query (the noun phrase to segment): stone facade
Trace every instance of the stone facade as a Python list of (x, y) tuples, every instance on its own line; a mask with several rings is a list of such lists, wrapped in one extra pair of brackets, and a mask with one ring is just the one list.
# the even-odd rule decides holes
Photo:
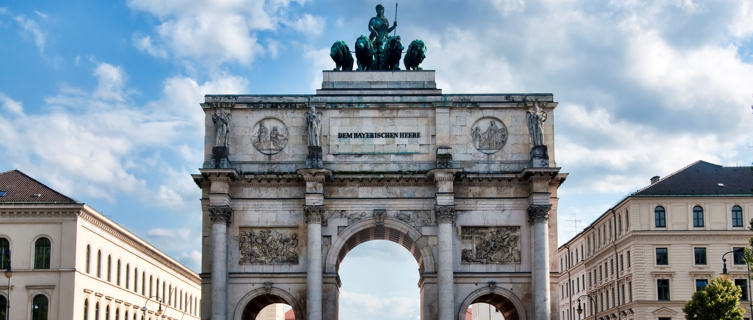
[[(185, 319), (199, 319), (200, 279), (197, 274), (90, 207), (60, 194), (18, 171), (14, 170), (0, 174), (0, 229), (0, 241), (7, 240), (9, 244), (12, 275), (9, 282), (4, 276), (0, 282), (0, 296), (7, 300), (10, 286), (10, 320), (32, 319), (34, 298), (47, 301), (46, 318), (41, 314), (39, 319)], [(0, 255), (8, 254), (5, 248), (0, 248)], [(161, 317), (156, 313), (162, 308)], [(6, 270), (2, 261), (0, 268)]]
[[(558, 303), (557, 319), (685, 319), (682, 308), (696, 290), (696, 281), (709, 280), (721, 276), (723, 268), (722, 256), (736, 248), (748, 246), (748, 240), (753, 234), (747, 227), (753, 216), (753, 173), (750, 168), (722, 167), (700, 161), (662, 180), (655, 179), (651, 185), (628, 196), (604, 213), (580, 233), (557, 250), (558, 289), (553, 292)], [(735, 262), (734, 253), (726, 254), (729, 279), (745, 282), (748, 274), (745, 264)], [(750, 318), (751, 305), (748, 299), (740, 302), (746, 313), (745, 317)], [(668, 284), (667, 296), (660, 296), (659, 285)], [(578, 298), (581, 302), (582, 314), (577, 314)], [(701, 215), (694, 214), (694, 208), (702, 208)]]
[[(297, 319), (338, 319), (339, 265), (349, 250), (363, 242), (380, 238), (396, 242), (411, 252), (420, 266), (421, 319), (462, 320), (469, 305), (485, 301), (500, 309), (508, 319), (549, 319), (553, 304), (549, 297), (554, 284), (548, 277), (555, 264), (557, 187), (566, 179), (554, 162), (553, 124), (555, 103), (551, 94), (442, 94), (435, 84), (433, 71), (365, 72), (325, 72), (322, 87), (315, 95), (207, 95), (202, 106), (206, 114), (205, 165), (194, 178), (203, 192), (202, 319), (242, 320), (257, 314), (264, 305), (280, 302), (292, 306)], [(544, 124), (544, 154), (534, 163), (526, 113), (535, 100), (550, 116)], [(212, 115), (218, 112), (232, 113), (226, 154), (215, 152), (217, 140)], [(308, 133), (307, 115), (318, 114), (315, 136)], [(265, 233), (254, 249), (248, 247), (250, 233)], [(218, 220), (215, 213), (221, 206), (231, 212)], [(284, 257), (271, 258), (256, 252), (279, 252)], [(276, 126), (276, 139), (285, 143), (272, 143), (271, 126)], [(258, 136), (269, 137), (259, 144)]]

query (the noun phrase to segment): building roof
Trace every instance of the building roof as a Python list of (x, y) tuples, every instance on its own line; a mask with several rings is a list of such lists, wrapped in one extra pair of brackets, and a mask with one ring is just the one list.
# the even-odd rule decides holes
[(18, 170), (12, 170), (0, 173), (0, 203), (30, 203), (28, 204), (43, 203), (76, 204), (76, 201), (56, 191)]
[(707, 162), (703, 161), (696, 161), (696, 162), (648, 186), (633, 193), (632, 196), (638, 197), (655, 196), (715, 196), (738, 195), (753, 195), (753, 167), (725, 167)]

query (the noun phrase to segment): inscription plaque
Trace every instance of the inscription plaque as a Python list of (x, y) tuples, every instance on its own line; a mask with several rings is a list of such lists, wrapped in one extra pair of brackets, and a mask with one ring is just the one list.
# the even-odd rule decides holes
[(431, 136), (430, 131), (432, 123), (429, 118), (352, 118), (331, 118), (329, 129), (329, 154), (376, 154), (425, 153), (430, 152), (429, 144)]

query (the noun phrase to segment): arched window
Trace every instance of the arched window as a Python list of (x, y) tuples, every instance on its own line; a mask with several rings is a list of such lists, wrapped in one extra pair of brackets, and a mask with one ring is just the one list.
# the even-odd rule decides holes
[(90, 260), (91, 250), (90, 245), (87, 245), (86, 250), (86, 256), (85, 267), (86, 273), (90, 273)]
[(96, 274), (98, 278), (101, 278), (101, 250), (98, 250), (97, 257), (97, 270)]
[(121, 273), (121, 263), (119, 259), (117, 261), (116, 281), (116, 284), (119, 285), (120, 285)]
[[(89, 312), (88, 308), (89, 304), (88, 303), (88, 299), (85, 299), (84, 301), (83, 318), (84, 320), (88, 320), (88, 312)], [(2, 319), (4, 319), (3, 317)]]
[(119, 320), (120, 311), (119, 308), (116, 308), (115, 313), (115, 318), (113, 319), (118, 320)]
[[(112, 268), (111, 259), (111, 255), (108, 255), (107, 262), (107, 281), (110, 282), (111, 280), (111, 266)], [(109, 320), (109, 317), (106, 319)]]
[(704, 216), (702, 207), (696, 205), (693, 209), (693, 227), (703, 227), (704, 225)]
[[(142, 271), (142, 283), (141, 290), (142, 295), (146, 296), (145, 291), (145, 287), (146, 289), (145, 283), (145, 279), (146, 279), (145, 275), (145, 271)], [(151, 293), (151, 289), (150, 287), (150, 291)], [(151, 284), (150, 285), (151, 287)]]
[(135, 292), (137, 292), (138, 276), (138, 268), (135, 267), (134, 269), (133, 290)]
[(126, 264), (125, 277), (125, 288), (128, 289), (129, 289), (129, 285), (130, 265), (128, 264)]
[(129, 312), (127, 308), (124, 315), (124, 320), (128, 320), (129, 314)]
[(36, 240), (35, 245), (35, 250), (34, 269), (49, 269), (50, 267), (51, 241), (47, 238), (43, 237)]
[(666, 227), (666, 223), (665, 210), (663, 206), (657, 206), (655, 209), (655, 227), (659, 228), (663, 228)]
[(106, 305), (105, 312), (105, 318), (103, 319), (107, 320), (110, 320), (110, 309), (109, 304), (107, 307)]
[[(0, 269), (8, 269), (8, 267), (10, 263), (10, 247), (9, 240), (5, 238), (0, 238)], [(4, 319), (5, 318), (0, 318), (0, 319)]]
[(732, 207), (732, 226), (735, 227), (743, 227), (743, 219), (742, 208), (738, 205), (736, 205)]
[(8, 307), (8, 302), (5, 296), (1, 295), (0, 296), (0, 320), (7, 320), (7, 314), (6, 314)]
[(94, 320), (99, 320), (99, 303), (98, 301), (95, 305), (95, 311)]
[(48, 320), (48, 299), (45, 295), (39, 294), (33, 297), (32, 304), (32, 320)]
[[(149, 296), (153, 296), (153, 278), (150, 274), (149, 281), (149, 288), (148, 293), (149, 291)], [(158, 294), (157, 297), (158, 299)]]

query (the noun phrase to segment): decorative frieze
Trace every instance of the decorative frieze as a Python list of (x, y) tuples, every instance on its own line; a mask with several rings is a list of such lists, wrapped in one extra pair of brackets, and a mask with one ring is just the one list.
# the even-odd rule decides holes
[(208, 206), (209, 213), (209, 217), (212, 223), (223, 223), (230, 224), (233, 210), (229, 205), (224, 205), (220, 206)]
[(461, 239), (464, 249), (462, 249), (461, 258), (462, 263), (495, 264), (501, 264), (518, 263), (521, 261), (520, 254), (520, 226), (499, 226), (497, 227), (461, 227)]
[(396, 218), (401, 221), (405, 222), (412, 226), (417, 228), (419, 227), (433, 225), (434, 221), (433, 216), (431, 210), (402, 210), (397, 213)]
[(437, 223), (454, 223), (455, 217), (455, 206), (435, 206), (435, 211), (436, 219)]
[(305, 205), (304, 208), (304, 218), (306, 223), (322, 223), (322, 220), (324, 212), (324, 207), (320, 205)]
[(551, 208), (551, 205), (537, 205), (533, 204), (528, 207), (529, 222), (534, 223), (542, 221), (547, 221), (549, 218), (549, 212)]
[(293, 229), (265, 229), (241, 228), (239, 239), (239, 251), (240, 253), (239, 264), (298, 264), (298, 252), (299, 242), (297, 232)]

